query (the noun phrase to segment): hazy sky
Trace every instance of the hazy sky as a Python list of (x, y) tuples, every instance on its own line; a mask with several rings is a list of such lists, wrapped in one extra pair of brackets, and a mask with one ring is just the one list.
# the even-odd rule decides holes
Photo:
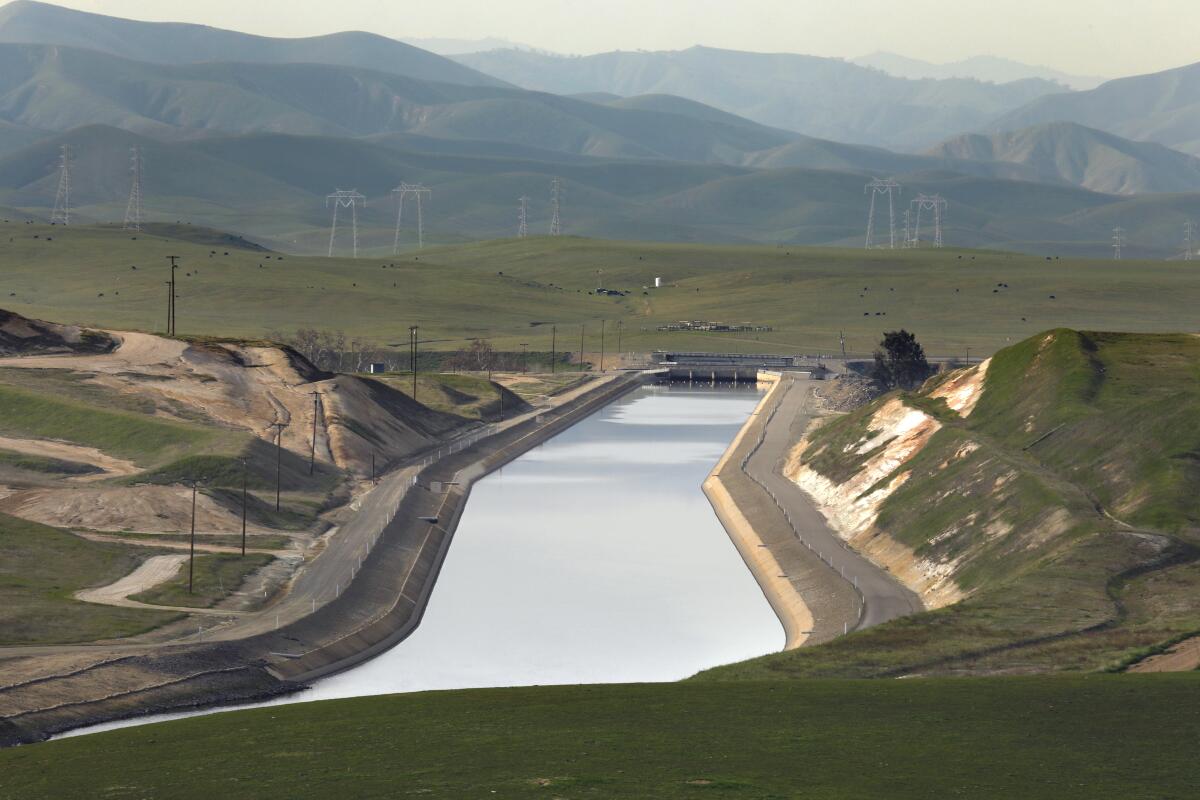
[(940, 63), (978, 54), (999, 55), (1082, 74), (1113, 76), (1149, 72), (1200, 61), (1200, 0), (829, 0), (423, 0), (60, 0), (59, 5), (138, 19), (188, 21), (270, 35), (297, 36), (351, 29), (367, 30), (396, 38), (477, 38), (496, 36), (558, 52), (591, 53), (616, 49), (679, 49), (698, 44), (735, 49), (852, 57), (883, 49)]

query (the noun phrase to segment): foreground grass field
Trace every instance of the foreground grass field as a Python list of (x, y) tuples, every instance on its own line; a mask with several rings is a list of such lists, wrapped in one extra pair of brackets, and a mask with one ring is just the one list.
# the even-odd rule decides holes
[[(849, 351), (870, 351), (884, 329), (907, 327), (936, 355), (982, 354), (1052, 327), (1137, 331), (1175, 331), (1195, 328), (1194, 308), (1200, 301), (1200, 273), (1183, 262), (1057, 260), (982, 251), (803, 249), (674, 245), (561, 238), (506, 240), (432, 249), (396, 258), (329, 259), (293, 257), (171, 238), (197, 238), (197, 229), (165, 226), (137, 236), (110, 228), (54, 227), (0, 223), (0, 306), (29, 316), (121, 328), (162, 330), (166, 298), (167, 255), (182, 256), (178, 280), (178, 328), (181, 334), (259, 337), (304, 328), (337, 329), (374, 344), (406, 346), (409, 325), (419, 325), (424, 349), (457, 350), (473, 337), (491, 338), (497, 349), (550, 351), (553, 325), (558, 327), (558, 352), (579, 350), (582, 325), (586, 351), (599, 352), (601, 320), (606, 321), (605, 350), (617, 351), (617, 323), (621, 324), (620, 349), (627, 352), (655, 349), (840, 353), (839, 332), (845, 333)], [(657, 332), (658, 325), (685, 319), (768, 325), (772, 332), (719, 334)], [(598, 285), (629, 292), (619, 297), (593, 294)], [(663, 277), (662, 289), (652, 289), (655, 277)]]
[(1192, 747), (1200, 733), (1200, 674), (1167, 676), (1118, 676), (869, 682), (825, 681), (558, 687), (425, 693), (269, 707), (91, 735), (0, 752), (0, 798), (212, 798), (394, 798), (804, 798), (808, 800), (971, 798), (1170, 800), (1194, 797), (1199, 771)]

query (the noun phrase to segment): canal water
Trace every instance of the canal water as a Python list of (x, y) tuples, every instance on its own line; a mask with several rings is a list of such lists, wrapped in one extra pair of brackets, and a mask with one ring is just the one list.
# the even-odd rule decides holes
[(761, 398), (753, 387), (645, 386), (610, 405), (475, 485), (420, 626), (406, 641), (358, 667), (320, 681), (308, 690), (277, 701), (294, 702), (421, 690), (560, 684), (674, 681), (706, 668), (778, 651), (784, 644), (783, 628), (699, 488)]

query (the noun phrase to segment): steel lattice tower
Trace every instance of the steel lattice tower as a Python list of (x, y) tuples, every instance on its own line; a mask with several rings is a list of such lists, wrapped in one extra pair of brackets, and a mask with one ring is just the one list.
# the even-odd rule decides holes
[(421, 184), (408, 184), (402, 182), (392, 193), (398, 197), (398, 211), (396, 224), (393, 255), (397, 255), (399, 251), (401, 227), (404, 202), (407, 196), (411, 195), (415, 197), (417, 210), (418, 249), (423, 249), (423, 207), (422, 198), (431, 196), (431, 190)]
[(60, 166), (60, 178), (56, 195), (55, 205), (50, 218), (51, 224), (70, 225), (70, 149), (69, 145), (63, 145), (61, 149)]
[(900, 184), (891, 178), (885, 180), (877, 179), (872, 180), (865, 188), (864, 193), (870, 193), (870, 203), (865, 245), (868, 250), (873, 247), (876, 196), (884, 193), (888, 199), (889, 223), (889, 249), (895, 249), (896, 226), (893, 191), (899, 194), (902, 190)]
[(560, 178), (556, 177), (552, 180), (552, 216), (550, 228), (550, 236), (560, 236), (562, 227), (561, 218), (562, 186)]
[(530, 198), (526, 196), (519, 197), (519, 215), (518, 238), (526, 238), (528, 235), (528, 204)]
[(357, 238), (357, 209), (360, 202), (365, 208), (366, 198), (355, 190), (338, 190), (327, 196), (327, 207), (333, 206), (333, 215), (328, 255), (332, 258), (335, 245), (338, 222), (339, 208), (350, 208), (352, 221), (352, 247), (353, 257), (357, 258), (358, 243)]
[(918, 247), (920, 243), (921, 223), (922, 211), (932, 211), (934, 219), (934, 234), (933, 247), (940, 248), (944, 246), (944, 234), (943, 230), (946, 211), (948, 207), (947, 201), (938, 194), (930, 195), (921, 193), (911, 202), (910, 207), (916, 211), (914, 227), (910, 247)]
[(1114, 260), (1122, 260), (1122, 252), (1124, 229), (1118, 226), (1113, 229), (1113, 240)]
[(142, 181), (143, 165), (140, 147), (134, 146), (131, 150), (131, 163), (132, 183), (123, 228), (127, 230), (142, 231)]
[(1185, 222), (1185, 247), (1184, 260), (1189, 261), (1193, 260), (1193, 254), (1194, 250), (1193, 243), (1194, 225), (1191, 221)]

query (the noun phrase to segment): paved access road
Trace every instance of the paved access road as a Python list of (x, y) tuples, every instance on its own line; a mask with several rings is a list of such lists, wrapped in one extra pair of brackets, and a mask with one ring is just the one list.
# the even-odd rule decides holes
[(905, 587), (888, 572), (849, 548), (830, 528), (811, 500), (795, 483), (784, 477), (783, 470), (788, 453), (801, 438), (814, 416), (812, 410), (814, 382), (785, 375), (778, 410), (767, 426), (762, 444), (747, 461), (746, 470), (751, 479), (768, 490), (785, 510), (800, 537), (823, 557), (833, 571), (857, 586), (865, 604), (858, 629), (873, 626), (892, 619), (923, 611), (923, 605), (917, 595)]

